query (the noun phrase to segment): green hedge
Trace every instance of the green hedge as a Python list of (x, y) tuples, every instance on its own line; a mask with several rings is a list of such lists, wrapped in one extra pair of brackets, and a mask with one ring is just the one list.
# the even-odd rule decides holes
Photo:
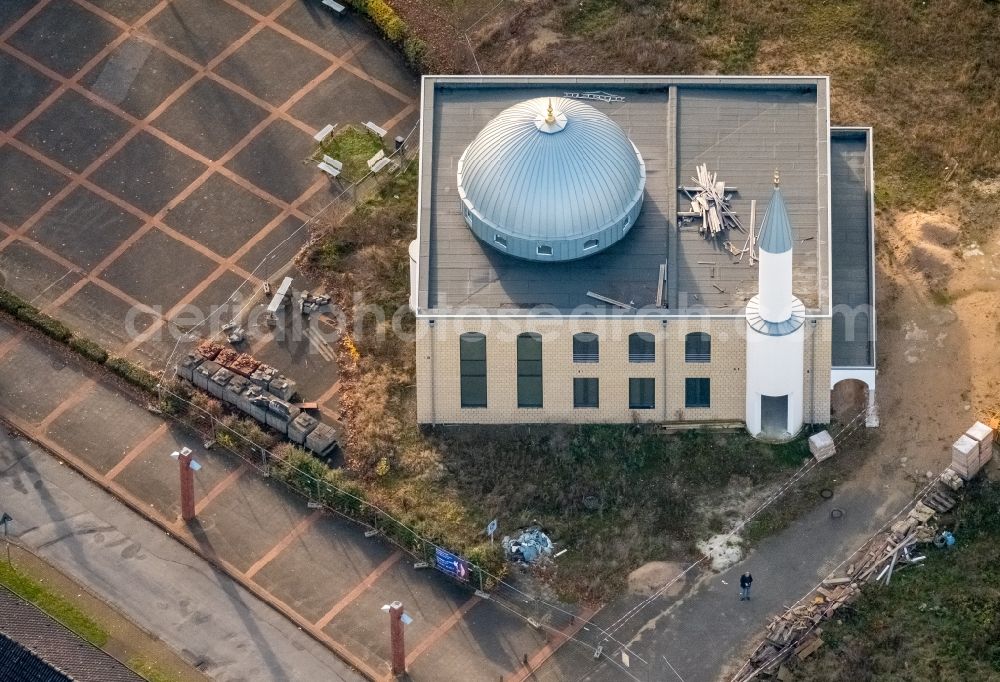
[(83, 337), (78, 337), (74, 336), (69, 339), (69, 346), (78, 353), (91, 360), (100, 364), (104, 364), (110, 355), (105, 349), (95, 342)]
[(154, 392), (159, 381), (158, 377), (140, 366), (123, 358), (111, 357), (107, 350), (94, 341), (81, 336), (75, 336), (70, 328), (61, 322), (42, 312), (10, 291), (0, 288), (0, 309), (8, 312), (54, 339), (69, 346), (72, 350), (93, 361), (104, 365), (131, 383), (149, 392)]
[(124, 358), (114, 356), (105, 361), (105, 366), (130, 383), (149, 392), (154, 392), (159, 381), (158, 377), (140, 366)]
[(414, 36), (410, 35), (403, 40), (403, 54), (409, 64), (415, 69), (419, 71), (423, 70), (426, 63), (428, 48), (427, 44), (422, 40)]
[(72, 334), (71, 330), (59, 321), (37, 310), (29, 305), (25, 305), (17, 310), (16, 314), (18, 318), (28, 323), (37, 328), (47, 335), (56, 340), (64, 343), (68, 342)]
[(4, 310), (16, 316), (21, 308), (33, 308), (31, 305), (13, 293), (0, 288), (0, 309)]
[(411, 67), (418, 71), (423, 71), (426, 66), (427, 45), (421, 40), (410, 34), (409, 28), (390, 5), (384, 0), (349, 0), (352, 7), (360, 13), (369, 18), (386, 38), (398, 47), (402, 49), (404, 56)]

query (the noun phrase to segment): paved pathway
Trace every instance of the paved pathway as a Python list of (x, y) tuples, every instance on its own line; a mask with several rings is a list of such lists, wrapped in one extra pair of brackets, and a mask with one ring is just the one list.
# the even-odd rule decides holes
[(351, 682), (364, 679), (321, 644), (234, 582), (109, 495), (31, 442), (0, 432), (0, 496), (5, 510), (13, 514), (12, 536), (123, 612), (147, 631), (153, 632), (198, 668), (216, 680), (325, 680)]
[[(642, 599), (631, 596), (605, 608), (596, 620), (600, 626), (614, 630), (614, 642), (603, 644), (607, 655), (597, 662), (584, 647), (563, 647), (537, 675), (537, 680), (681, 680), (685, 682), (709, 682), (728, 679), (727, 666), (741, 663), (745, 647), (759, 636), (770, 619), (810, 592), (815, 586), (911, 500), (913, 485), (890, 474), (844, 483), (833, 496), (780, 533), (761, 542), (746, 559), (719, 574), (706, 570), (693, 570), (670, 596), (661, 596), (637, 610)], [(740, 602), (738, 598), (739, 576), (748, 569), (754, 576), (751, 602)], [(621, 664), (620, 651), (625, 644), (631, 654), (628, 668)], [(601, 635), (595, 627), (586, 640), (595, 646), (600, 643)], [(831, 519), (830, 510), (836, 507), (846, 511), (840, 520)]]
[[(189, 636), (176, 644), (228, 672), (245, 650), (254, 649), (254, 665), (232, 679), (333, 679), (298, 673), (286, 647), (274, 641), (278, 612), (368, 677), (383, 680), (388, 674), (388, 620), (379, 607), (399, 598), (415, 620), (407, 629), (407, 666), (413, 680), (522, 680), (529, 674), (525, 660), (535, 669), (552, 654), (563, 630), (574, 632), (582, 625), (563, 614), (533, 614), (547, 626), (536, 630), (511, 604), (481, 599), (432, 570), (414, 570), (410, 557), (379, 538), (365, 539), (362, 529), (335, 516), (308, 509), (304, 500), (227, 453), (204, 449), (188, 433), (141, 408), (64, 349), (0, 319), (0, 416), (109, 492), (113, 498), (84, 483), (77, 475), (32, 451), (30, 458), (14, 448), (8, 458), (22, 458), (2, 480), (5, 511), (31, 523), (17, 526), (25, 541), (66, 569), (98, 593), (112, 594), (123, 611), (162, 610), (143, 621), (156, 631), (191, 623), (206, 626), (223, 637)], [(150, 528), (128, 513), (121, 501), (232, 577), (232, 582), (210, 572), (181, 571), (195, 580), (188, 589), (182, 576), (156, 588), (159, 557), (188, 566), (205, 564), (160, 534), (154, 545), (134, 528)], [(178, 522), (178, 474), (169, 452), (190, 445), (203, 468), (196, 473), (197, 522), (189, 527)], [(262, 610), (250, 595), (267, 602), (275, 611)], [(296, 674), (279, 674), (279, 665)]]

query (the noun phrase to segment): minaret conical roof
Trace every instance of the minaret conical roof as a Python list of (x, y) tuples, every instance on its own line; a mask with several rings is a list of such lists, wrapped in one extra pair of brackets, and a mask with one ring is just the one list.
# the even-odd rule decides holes
[(791, 227), (785, 204), (780, 188), (776, 185), (773, 190), (771, 198), (764, 217), (758, 240), (759, 249), (774, 254), (783, 253), (792, 250), (792, 238)]

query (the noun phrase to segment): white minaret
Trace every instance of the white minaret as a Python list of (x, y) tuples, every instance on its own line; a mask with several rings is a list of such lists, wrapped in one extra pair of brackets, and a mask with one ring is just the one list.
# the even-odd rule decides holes
[(772, 195), (764, 217), (758, 240), (759, 254), (759, 293), (749, 301), (746, 309), (747, 341), (746, 422), (748, 431), (755, 437), (771, 440), (786, 440), (795, 435), (803, 425), (804, 305), (792, 293), (792, 231), (776, 170)]

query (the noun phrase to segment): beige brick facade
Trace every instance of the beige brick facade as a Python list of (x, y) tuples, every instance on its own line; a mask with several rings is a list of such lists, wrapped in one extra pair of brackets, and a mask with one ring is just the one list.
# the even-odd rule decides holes
[[(741, 317), (707, 317), (659, 319), (615, 318), (578, 319), (542, 316), (529, 318), (488, 317), (479, 319), (419, 318), (417, 326), (417, 370), (418, 420), (423, 423), (567, 423), (686, 422), (690, 423), (743, 422), (745, 410), (745, 320)], [(824, 424), (829, 419), (830, 319), (822, 318), (806, 322), (804, 394), (806, 420)], [(487, 408), (461, 408), (460, 398), (459, 338), (465, 331), (485, 334), (487, 347)], [(536, 332), (542, 336), (543, 408), (519, 408), (517, 404), (517, 372), (516, 339), (521, 332)], [(573, 334), (580, 332), (594, 332), (600, 338), (599, 363), (573, 363)], [(651, 409), (629, 409), (629, 378), (652, 378), (655, 382), (655, 406)], [(629, 362), (628, 337), (632, 332), (648, 332), (656, 338), (654, 363)], [(708, 332), (712, 338), (710, 361), (705, 363), (685, 362), (685, 336), (692, 332)], [(573, 377), (599, 379), (599, 408), (574, 408)], [(685, 381), (688, 377), (710, 379), (710, 408), (685, 408)]]

